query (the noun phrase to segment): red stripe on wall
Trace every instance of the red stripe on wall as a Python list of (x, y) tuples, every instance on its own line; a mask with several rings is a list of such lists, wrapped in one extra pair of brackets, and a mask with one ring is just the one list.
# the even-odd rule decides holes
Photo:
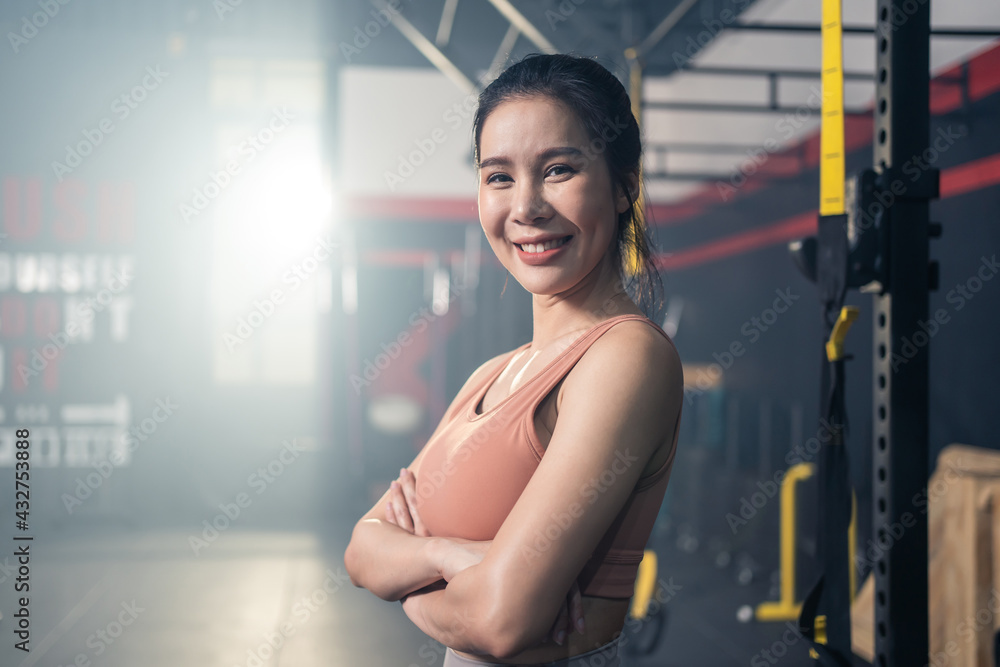
[(944, 170), (940, 177), (940, 197), (945, 198), (984, 188), (1000, 182), (1000, 154), (977, 160)]
[(754, 249), (800, 238), (816, 233), (817, 219), (816, 210), (795, 216), (782, 221), (713, 241), (672, 254), (658, 254), (655, 259), (657, 267), (666, 271), (682, 269), (750, 251)]
[[(968, 59), (968, 93), (970, 102), (974, 102), (1000, 90), (1000, 45), (994, 44)], [(944, 114), (960, 107), (962, 103), (961, 63), (938, 74), (930, 82), (930, 110), (933, 115)], [(704, 212), (706, 205), (724, 203), (714, 185), (706, 184), (691, 196), (672, 205), (678, 211), (673, 215), (663, 217), (665, 224), (676, 224)], [(872, 116), (853, 116), (845, 116), (845, 153), (871, 145), (874, 129)], [(801, 157), (801, 169), (814, 168), (819, 164), (819, 131), (803, 138), (799, 143), (773, 155), (771, 159), (794, 156), (797, 160)], [(739, 189), (740, 194), (745, 194), (766, 186), (767, 169), (762, 169), (760, 173), (750, 178), (746, 184)]]
[[(817, 213), (816, 209), (781, 221), (712, 241), (668, 255), (662, 254), (656, 256), (657, 266), (663, 270), (678, 270), (745, 253), (760, 248), (801, 238), (816, 233)], [(1000, 184), (1000, 153), (944, 170), (940, 177), (940, 198), (943, 199)]]

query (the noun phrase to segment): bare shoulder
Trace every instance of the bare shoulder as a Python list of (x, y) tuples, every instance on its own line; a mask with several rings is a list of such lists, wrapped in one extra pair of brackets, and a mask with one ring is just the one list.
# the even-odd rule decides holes
[(596, 348), (604, 341), (603, 347), (615, 347), (620, 351), (625, 352), (644, 362), (661, 362), (671, 364), (676, 363), (679, 370), (680, 362), (679, 355), (671, 339), (656, 327), (647, 322), (635, 320), (625, 320), (615, 324), (609, 329), (596, 341), (592, 347)]
[(683, 387), (682, 364), (678, 353), (672, 341), (648, 323), (635, 320), (625, 320), (614, 325), (594, 342), (576, 365), (588, 370), (585, 374), (633, 374), (638, 383), (643, 385), (653, 378), (659, 378), (663, 381), (655, 384), (655, 388), (669, 390)]
[(566, 397), (574, 393), (600, 391), (604, 399), (621, 406), (623, 413), (643, 414), (672, 430), (672, 424), (667, 425), (661, 417), (665, 414), (676, 414), (683, 400), (683, 372), (680, 357), (672, 341), (647, 323), (635, 320), (625, 320), (614, 325), (594, 342), (566, 378)]

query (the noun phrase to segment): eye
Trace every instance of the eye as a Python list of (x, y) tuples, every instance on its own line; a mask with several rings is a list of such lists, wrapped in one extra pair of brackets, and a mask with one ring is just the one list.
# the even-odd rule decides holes
[(546, 173), (546, 175), (561, 176), (574, 173), (576, 171), (571, 167), (564, 164), (558, 164), (550, 167)]
[(496, 172), (487, 177), (485, 182), (488, 184), (492, 184), (501, 182), (504, 180), (510, 180), (508, 175), (502, 172)]

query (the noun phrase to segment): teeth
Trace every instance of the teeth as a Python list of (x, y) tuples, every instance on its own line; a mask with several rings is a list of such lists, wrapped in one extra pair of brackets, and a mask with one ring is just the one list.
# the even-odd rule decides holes
[(569, 237), (565, 237), (561, 239), (551, 240), (541, 244), (524, 244), (520, 246), (523, 251), (530, 253), (539, 253), (562, 245), (569, 240)]

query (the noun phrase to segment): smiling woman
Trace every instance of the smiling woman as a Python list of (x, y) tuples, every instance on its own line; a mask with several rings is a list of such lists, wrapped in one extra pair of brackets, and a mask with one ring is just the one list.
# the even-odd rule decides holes
[[(400, 600), (408, 617), (428, 635), (449, 647), (443, 665), (622, 664), (618, 651), (639, 565), (664, 495), (675, 456), (683, 393), (681, 362), (669, 336), (643, 313), (656, 275), (638, 208), (640, 139), (628, 96), (613, 74), (591, 59), (558, 55), (530, 56), (506, 70), (480, 96), (474, 127), (481, 225), (498, 260), (533, 297), (533, 340), (482, 364), (459, 391), (426, 445), (381, 499), (356, 525), (344, 559), (353, 583), (387, 600)], [(633, 300), (625, 288), (627, 254), (638, 258)]]

